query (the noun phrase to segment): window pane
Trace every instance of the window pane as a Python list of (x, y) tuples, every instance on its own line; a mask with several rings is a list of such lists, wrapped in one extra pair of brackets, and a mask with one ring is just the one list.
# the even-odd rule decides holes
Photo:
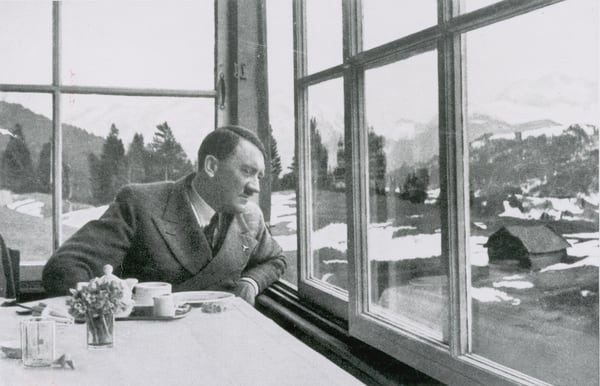
[(267, 50), (269, 67), (269, 112), (272, 130), (271, 154), (272, 160), (271, 169), (272, 173), (271, 218), (271, 232), (283, 249), (287, 259), (288, 266), (283, 279), (297, 286), (297, 262), (296, 171), (293, 167), (292, 163), (295, 152), (295, 144), (293, 72), (293, 45), (292, 14), (293, 4), (291, 0), (268, 0), (267, 5), (267, 36), (268, 46)]
[[(66, 202), (62, 219), (63, 241), (88, 221), (101, 215), (120, 187), (128, 183), (147, 182), (176, 179), (196, 169), (196, 154), (201, 141), (214, 127), (214, 103), (212, 99), (129, 97), (89, 95), (64, 95), (62, 100), (63, 128), (63, 197)], [(165, 141), (155, 135), (159, 130), (172, 140)]]
[(437, 0), (367, 0), (362, 2), (363, 10), (363, 48), (368, 49), (419, 31), (437, 24)]
[(342, 37), (342, 5), (340, 0), (306, 0), (306, 30), (308, 73), (313, 73), (342, 63), (343, 48)]
[(0, 62), (0, 83), (13, 83), (46, 84), (51, 83), (52, 43), (52, 2), (0, 1), (0, 48), (3, 58)]
[(498, 2), (501, 0), (462, 0), (461, 7), (461, 13), (464, 13), (472, 11)]
[(415, 327), (440, 340), (447, 340), (447, 263), (441, 251), (441, 230), (439, 204), (438, 121), (437, 61), (435, 52), (429, 52), (403, 61), (368, 71), (365, 75), (365, 95), (368, 130), (369, 207), (368, 256), (370, 274), (370, 311), (383, 316), (394, 322)]
[(598, 66), (597, 1), (583, 0), (560, 3), (529, 14), (466, 34), (468, 116), (470, 216), (471, 220), (469, 257), (472, 265), (471, 290), (473, 316), (472, 329), (472, 352), (550, 383), (563, 385), (598, 384), (598, 268), (600, 261), (598, 222)]
[(50, 164), (49, 160), (44, 160), (41, 154), (44, 142), (50, 140), (52, 136), (51, 105), (50, 95), (0, 93), (0, 233), (9, 248), (20, 250), (21, 261), (27, 263), (46, 260), (50, 256), (52, 247), (52, 196), (49, 190), (42, 187), (42, 182), (49, 176), (44, 171), (49, 170)]
[(63, 63), (61, 77), (65, 85), (92, 85), (122, 87), (180, 88), (189, 89), (214, 89), (214, 20), (213, 1), (199, 1), (178, 1), (176, 6), (169, 2), (154, 2), (132, 1), (123, 2), (103, 1), (65, 2), (62, 7), (62, 19)]
[(310, 236), (312, 253), (311, 276), (338, 288), (347, 289), (347, 217), (345, 187), (344, 143), (343, 84), (341, 78), (309, 87), (309, 131), (311, 160), (310, 171), (311, 177), (310, 182), (312, 206), (311, 210), (312, 232)]

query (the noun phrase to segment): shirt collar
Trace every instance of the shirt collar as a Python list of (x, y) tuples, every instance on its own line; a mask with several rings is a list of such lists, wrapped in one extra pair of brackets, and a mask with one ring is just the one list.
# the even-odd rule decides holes
[(190, 202), (194, 211), (195, 212), (200, 226), (203, 227), (208, 225), (212, 217), (215, 213), (215, 210), (209, 205), (206, 202), (200, 195), (195, 188), (194, 179), (191, 184), (190, 195), (189, 193)]

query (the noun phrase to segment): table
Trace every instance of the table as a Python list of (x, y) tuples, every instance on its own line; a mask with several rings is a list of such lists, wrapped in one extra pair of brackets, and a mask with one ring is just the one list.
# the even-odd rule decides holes
[[(86, 345), (86, 329), (84, 324), (58, 325), (56, 333), (56, 354), (70, 353), (75, 365), (75, 370), (57, 368), (24, 368), (20, 360), (8, 359), (0, 352), (0, 385), (183, 385), (359, 385), (359, 381), (323, 356), (310, 348), (239, 298), (231, 298), (226, 301), (227, 311), (214, 314), (204, 313), (198, 308), (192, 309), (184, 318), (168, 321), (117, 321), (115, 329), (115, 347), (102, 350), (87, 350)], [(14, 307), (0, 308), (0, 341), (19, 340), (19, 322), (27, 317), (17, 315)], [(65, 297), (43, 300), (50, 306), (64, 306)]]

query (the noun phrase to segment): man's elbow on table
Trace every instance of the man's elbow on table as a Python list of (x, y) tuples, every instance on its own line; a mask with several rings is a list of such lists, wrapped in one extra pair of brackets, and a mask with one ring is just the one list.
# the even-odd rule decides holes
[(42, 276), (42, 285), (48, 296), (54, 296), (69, 295), (69, 288), (76, 288), (77, 282), (88, 281), (89, 277), (88, 273), (83, 270), (79, 270), (73, 269), (76, 263), (65, 261), (58, 261), (54, 259), (50, 259), (43, 269)]

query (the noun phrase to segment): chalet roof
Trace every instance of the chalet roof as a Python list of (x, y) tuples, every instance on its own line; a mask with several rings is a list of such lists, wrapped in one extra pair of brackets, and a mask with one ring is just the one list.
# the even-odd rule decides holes
[(544, 253), (558, 251), (567, 248), (571, 246), (563, 237), (544, 225), (525, 226), (517, 225), (510, 226), (504, 226), (497, 232), (494, 234), (498, 234), (504, 230), (521, 241), (529, 253)]

